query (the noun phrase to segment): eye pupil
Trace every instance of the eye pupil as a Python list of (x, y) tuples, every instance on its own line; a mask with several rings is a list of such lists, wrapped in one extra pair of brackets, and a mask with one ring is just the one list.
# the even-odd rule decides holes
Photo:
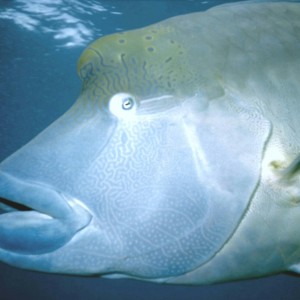
[(122, 108), (125, 110), (130, 110), (134, 105), (134, 100), (132, 98), (128, 97), (129, 98), (124, 98), (122, 102)]

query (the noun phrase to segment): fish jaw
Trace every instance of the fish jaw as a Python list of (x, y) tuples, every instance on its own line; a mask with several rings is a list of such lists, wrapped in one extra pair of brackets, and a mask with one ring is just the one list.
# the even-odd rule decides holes
[(0, 249), (12, 253), (24, 255), (38, 255), (52, 252), (66, 244), (80, 231), (87, 227), (92, 219), (92, 215), (84, 205), (77, 199), (76, 199), (40, 182), (26, 182), (4, 172), (0, 172)]

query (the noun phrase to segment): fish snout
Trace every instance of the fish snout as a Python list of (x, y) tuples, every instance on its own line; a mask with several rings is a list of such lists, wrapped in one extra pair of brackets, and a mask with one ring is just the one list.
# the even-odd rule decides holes
[(5, 172), (0, 171), (0, 249), (18, 254), (41, 254), (51, 252), (61, 247), (73, 238), (75, 234), (89, 225), (92, 216), (86, 207), (78, 200), (56, 190), (52, 187), (40, 182), (28, 182), (17, 178)]

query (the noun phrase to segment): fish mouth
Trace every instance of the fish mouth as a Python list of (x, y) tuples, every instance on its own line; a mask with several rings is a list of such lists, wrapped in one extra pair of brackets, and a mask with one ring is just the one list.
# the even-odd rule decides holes
[(0, 249), (6, 251), (21, 254), (34, 255), (52, 252), (60, 248), (68, 242), (81, 230), (88, 226), (92, 218), (90, 211), (80, 201), (53, 188), (41, 182), (25, 181), (20, 179), (5, 172), (0, 171)]

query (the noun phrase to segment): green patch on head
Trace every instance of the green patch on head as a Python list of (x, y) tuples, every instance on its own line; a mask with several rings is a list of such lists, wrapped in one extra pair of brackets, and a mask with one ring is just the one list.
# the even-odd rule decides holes
[(186, 59), (186, 52), (184, 46), (178, 41), (177, 34), (172, 27), (159, 24), (142, 29), (119, 33), (103, 37), (94, 42), (84, 51), (79, 60), (78, 65), (78, 73), (84, 84), (84, 89), (91, 89), (92, 93), (90, 99), (94, 97), (102, 101), (107, 101), (113, 95), (120, 92), (130, 93), (138, 97), (145, 98), (154, 97), (169, 94), (173, 95), (184, 92), (189, 86), (193, 84), (191, 78), (195, 78), (190, 73)]

